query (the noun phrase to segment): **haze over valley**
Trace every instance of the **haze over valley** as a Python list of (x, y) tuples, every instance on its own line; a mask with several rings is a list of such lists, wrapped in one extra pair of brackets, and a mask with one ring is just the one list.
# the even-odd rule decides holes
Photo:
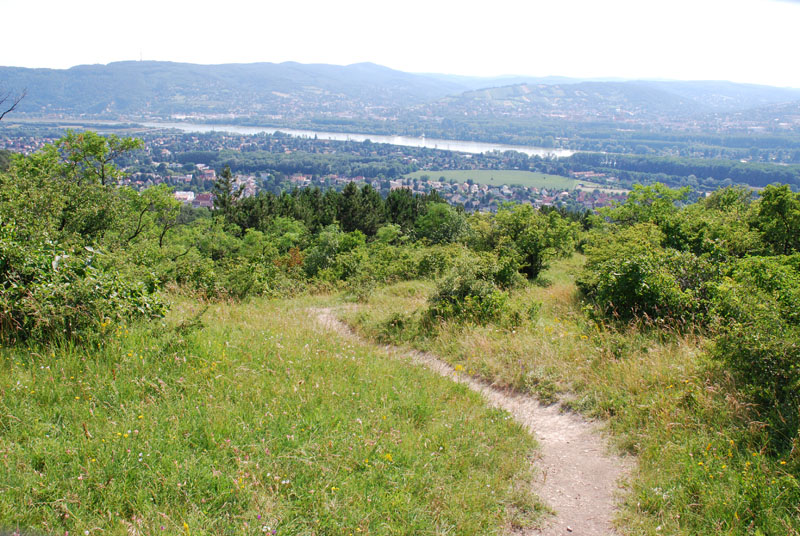
[(800, 90), (724, 82), (633, 81), (588, 81), (579, 79), (518, 77), (488, 78), (407, 73), (368, 63), (344, 66), (294, 63), (203, 65), (145, 61), (79, 66), (63, 70), (0, 67), (0, 82), (12, 91), (28, 90), (28, 96), (18, 109), (19, 114), (41, 117), (133, 120), (191, 118), (197, 120), (225, 120), (239, 122), (267, 122), (280, 126), (307, 124), (337, 129), (349, 125), (359, 125), (388, 134), (409, 134), (413, 128), (458, 129), (463, 122), (499, 119), (603, 123), (665, 129), (726, 132), (793, 131), (799, 126)]

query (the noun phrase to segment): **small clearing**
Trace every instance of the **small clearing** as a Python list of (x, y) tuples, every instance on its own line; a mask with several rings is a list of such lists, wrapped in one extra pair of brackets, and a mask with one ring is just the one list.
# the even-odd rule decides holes
[[(555, 514), (544, 527), (525, 531), (525, 535), (567, 535), (585, 536), (616, 535), (612, 520), (616, 509), (616, 496), (631, 465), (630, 460), (611, 454), (598, 423), (587, 420), (572, 412), (565, 411), (557, 404), (546, 406), (532, 396), (498, 388), (485, 381), (458, 371), (432, 354), (385, 345), (384, 350), (394, 357), (406, 358), (442, 376), (452, 379), (483, 395), (491, 406), (505, 410), (519, 423), (526, 427), (539, 443), (540, 451), (535, 464), (537, 471), (536, 494), (554, 510)], [(334, 315), (332, 308), (312, 309), (321, 325), (345, 337), (359, 338), (354, 332)]]

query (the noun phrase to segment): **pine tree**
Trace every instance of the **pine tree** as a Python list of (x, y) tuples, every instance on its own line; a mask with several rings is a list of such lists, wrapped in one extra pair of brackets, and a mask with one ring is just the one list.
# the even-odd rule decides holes
[(360, 216), (361, 192), (354, 182), (349, 182), (343, 190), (340, 200), (339, 216), (341, 229), (347, 232), (351, 232), (359, 228), (358, 227)]
[(228, 222), (232, 222), (234, 206), (242, 196), (243, 190), (242, 186), (237, 186), (234, 178), (229, 166), (226, 166), (219, 175), (213, 186), (214, 202), (214, 211), (222, 216)]

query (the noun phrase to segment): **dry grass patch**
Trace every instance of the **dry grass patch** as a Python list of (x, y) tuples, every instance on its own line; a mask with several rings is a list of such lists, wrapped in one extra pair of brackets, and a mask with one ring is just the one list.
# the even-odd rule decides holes
[[(429, 350), (451, 363), (500, 385), (536, 394), (544, 401), (559, 401), (579, 412), (605, 420), (618, 448), (637, 455), (639, 464), (620, 515), (623, 532), (631, 534), (800, 534), (800, 485), (788, 468), (792, 463), (767, 457), (763, 437), (730, 376), (707, 356), (703, 336), (638, 325), (622, 326), (596, 322), (583, 310), (572, 281), (583, 260), (578, 256), (557, 263), (542, 276), (543, 283), (512, 292), (510, 307), (540, 302), (539, 316), (518, 326), (441, 323), (432, 330), (421, 330), (413, 323), (425, 306), (417, 295), (412, 299), (387, 298), (390, 288), (379, 292), (367, 308), (347, 313), (348, 320), (366, 336)], [(387, 319), (402, 318), (405, 329), (388, 330)]]

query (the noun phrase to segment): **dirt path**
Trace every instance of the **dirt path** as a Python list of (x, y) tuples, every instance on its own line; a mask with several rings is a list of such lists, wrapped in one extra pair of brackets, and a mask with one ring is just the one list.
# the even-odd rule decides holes
[[(495, 387), (486, 382), (456, 371), (449, 365), (432, 354), (386, 346), (386, 350), (395, 356), (408, 358), (483, 395), (491, 405), (509, 412), (516, 421), (525, 426), (540, 444), (540, 456), (535, 463), (537, 471), (536, 494), (557, 513), (543, 529), (532, 529), (524, 534), (549, 536), (571, 534), (576, 536), (615, 535), (612, 520), (616, 507), (615, 493), (621, 480), (631, 467), (629, 461), (609, 453), (605, 440), (596, 424), (570, 412), (563, 412), (558, 405), (545, 406), (530, 396)], [(334, 316), (332, 308), (312, 310), (322, 325), (346, 337), (357, 338), (350, 328)]]

